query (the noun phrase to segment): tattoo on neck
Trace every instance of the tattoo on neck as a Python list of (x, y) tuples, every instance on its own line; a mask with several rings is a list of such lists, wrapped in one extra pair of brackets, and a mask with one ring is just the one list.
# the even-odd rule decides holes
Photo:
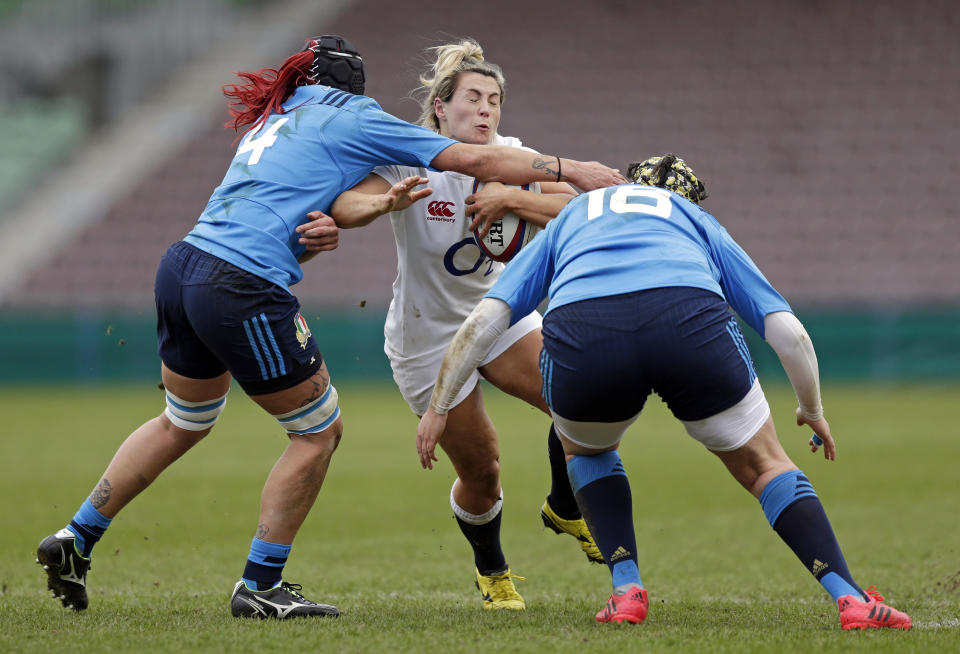
[(89, 498), (93, 506), (98, 509), (101, 508), (107, 504), (110, 498), (112, 490), (112, 487), (108, 479), (103, 478), (98, 484), (91, 494)]
[(556, 177), (558, 175), (558, 171), (550, 167), (553, 161), (554, 160), (545, 160), (538, 157), (533, 160), (532, 168), (539, 170), (543, 170), (551, 175)]

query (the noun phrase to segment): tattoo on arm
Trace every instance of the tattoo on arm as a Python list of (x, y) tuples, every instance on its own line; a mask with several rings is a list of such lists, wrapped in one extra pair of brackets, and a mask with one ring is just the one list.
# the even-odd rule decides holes
[(268, 534), (270, 530), (268, 526), (262, 523), (258, 525), (256, 535), (257, 539), (264, 539)]
[(545, 160), (538, 157), (534, 159), (532, 167), (538, 170), (543, 170), (551, 175), (556, 176), (558, 175), (558, 171), (550, 167), (553, 161), (557, 161), (552, 159), (550, 160)]
[(93, 506), (98, 509), (101, 508), (107, 504), (110, 498), (112, 490), (112, 487), (108, 479), (103, 478), (94, 489), (89, 498)]

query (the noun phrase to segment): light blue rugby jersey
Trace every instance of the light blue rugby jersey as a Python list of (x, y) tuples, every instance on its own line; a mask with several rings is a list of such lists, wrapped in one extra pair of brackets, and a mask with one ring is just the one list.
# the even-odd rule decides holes
[(547, 311), (576, 301), (662, 287), (697, 287), (720, 294), (753, 329), (764, 336), (763, 317), (771, 312), (792, 310), (784, 298), (774, 289), (747, 254), (709, 213), (681, 196), (662, 189), (639, 185), (624, 185), (588, 192), (571, 201), (562, 212), (510, 262), (486, 296), (503, 300), (512, 307), (512, 322), (532, 311), (546, 297), (550, 297)]
[(287, 289), (303, 278), (297, 259), (305, 251), (294, 228), (307, 221), (306, 214), (314, 209), (327, 212), (338, 195), (361, 181), (377, 166), (393, 164), (427, 167), (439, 152), (457, 142), (384, 113), (375, 100), (322, 85), (300, 86), (283, 106), (287, 113), (271, 115), (261, 128), (243, 138), (220, 186), (215, 189), (195, 228), (183, 239), (199, 248)]

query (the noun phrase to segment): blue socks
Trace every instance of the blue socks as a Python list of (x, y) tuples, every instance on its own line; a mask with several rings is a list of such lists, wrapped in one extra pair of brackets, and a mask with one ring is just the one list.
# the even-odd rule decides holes
[(85, 558), (89, 558), (94, 546), (100, 539), (113, 520), (105, 516), (98, 511), (87, 498), (76, 513), (74, 517), (66, 528), (75, 535), (75, 549)]
[(845, 595), (852, 595), (866, 599), (865, 595), (853, 579), (819, 499), (809, 481), (801, 471), (793, 470), (782, 474), (770, 481), (764, 489), (759, 499), (766, 517), (771, 526), (833, 598), (835, 600)]
[(281, 583), (283, 569), (287, 561), (292, 545), (287, 545), (267, 542), (254, 537), (251, 544), (250, 553), (242, 577), (243, 581), (249, 589), (257, 591), (270, 590)]
[[(280, 584), (283, 569), (291, 549), (291, 545), (276, 544), (253, 538), (250, 553), (242, 579), (251, 590), (267, 590)], [(85, 558), (89, 558), (94, 545), (98, 542), (112, 521), (97, 510), (87, 498), (66, 528), (75, 535), (75, 548)]]
[(621, 460), (616, 450), (590, 456), (573, 456), (567, 463), (567, 469), (572, 489), (584, 518), (611, 572), (614, 589), (630, 585), (643, 586), (637, 564), (636, 541), (633, 525), (631, 488)]

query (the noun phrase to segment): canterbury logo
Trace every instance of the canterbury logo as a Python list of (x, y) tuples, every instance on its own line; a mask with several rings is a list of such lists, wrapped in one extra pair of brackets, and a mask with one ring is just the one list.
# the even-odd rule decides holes
[(615, 562), (621, 559), (628, 558), (630, 557), (630, 552), (623, 547), (621, 545), (611, 556), (610, 562)]
[(455, 202), (436, 200), (430, 202), (427, 207), (427, 212), (430, 217), (439, 218), (450, 218), (454, 216), (453, 208), (455, 207)]
[(829, 565), (816, 559), (815, 560), (812, 567), (812, 572), (815, 576), (820, 574), (823, 570), (828, 569)]

